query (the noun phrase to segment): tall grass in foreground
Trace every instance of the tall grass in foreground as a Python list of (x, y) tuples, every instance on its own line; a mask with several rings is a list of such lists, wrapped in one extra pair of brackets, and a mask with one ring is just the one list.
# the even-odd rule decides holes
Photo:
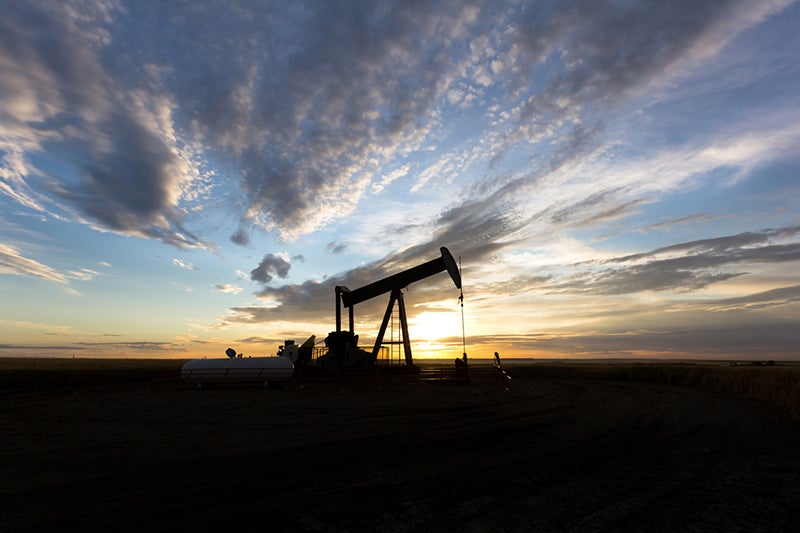
[(538, 378), (591, 379), (613, 381), (645, 382), (684, 386), (701, 390), (753, 399), (774, 405), (800, 419), (800, 365), (789, 364), (772, 366), (739, 366), (731, 367), (708, 363), (684, 364), (657, 363), (647, 364), (602, 363), (570, 363), (515, 366), (509, 370), (513, 378)]
[(178, 377), (185, 360), (145, 359), (74, 359), (58, 358), (54, 359), (38, 358), (0, 358), (0, 390), (4, 389), (28, 387), (57, 387), (142, 382), (167, 377)]

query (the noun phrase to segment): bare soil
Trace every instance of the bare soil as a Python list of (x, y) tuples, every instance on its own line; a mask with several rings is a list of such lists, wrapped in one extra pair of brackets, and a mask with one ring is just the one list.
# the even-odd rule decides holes
[(173, 381), (0, 391), (0, 531), (185, 531), (216, 530), (259, 531), (458, 531), (462, 532), (647, 530), (652, 531), (795, 531), (800, 507), (800, 424), (786, 414), (754, 402), (675, 386), (574, 379), (515, 379), (512, 393), (488, 383), (459, 387), (452, 383), (391, 381), (321, 384), (269, 390), (246, 386), (199, 390)]

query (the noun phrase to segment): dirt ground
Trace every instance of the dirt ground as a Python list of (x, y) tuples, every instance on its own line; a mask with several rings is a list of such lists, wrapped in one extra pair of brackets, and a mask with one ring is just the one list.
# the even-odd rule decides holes
[(0, 494), (2, 531), (205, 531), (459, 531), (463, 532), (648, 530), (653, 531), (795, 531), (800, 517), (800, 422), (758, 403), (681, 388), (650, 384), (544, 379), (516, 379), (512, 393), (487, 384), (400, 383), (388, 379), (371, 383), (319, 384), (268, 390), (246, 386), (198, 390), (175, 381), (0, 392)]

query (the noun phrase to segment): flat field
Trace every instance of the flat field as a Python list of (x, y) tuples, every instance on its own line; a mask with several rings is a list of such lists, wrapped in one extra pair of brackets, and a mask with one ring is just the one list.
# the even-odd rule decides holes
[(2, 531), (154, 531), (213, 530), (264, 531), (590, 531), (613, 530), (690, 531), (795, 531), (800, 503), (800, 427), (791, 399), (798, 389), (797, 366), (730, 368), (715, 365), (677, 365), (583, 364), (508, 366), (514, 389), (508, 392), (484, 374), (465, 387), (448, 381), (385, 377), (337, 382), (310, 382), (279, 389), (243, 385), (198, 390), (176, 380), (182, 361), (14, 360), (0, 360), (0, 490)]

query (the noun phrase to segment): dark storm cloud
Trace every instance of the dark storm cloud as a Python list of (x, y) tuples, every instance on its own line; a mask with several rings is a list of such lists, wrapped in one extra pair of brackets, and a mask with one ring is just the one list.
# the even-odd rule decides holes
[(267, 253), (256, 268), (252, 270), (250, 274), (251, 280), (266, 284), (273, 280), (276, 277), (283, 278), (287, 277), (292, 264), (279, 256)]
[(744, 274), (747, 264), (792, 262), (800, 260), (800, 242), (774, 243), (773, 240), (791, 238), (800, 233), (800, 226), (789, 227), (688, 242), (660, 248), (649, 252), (624, 256), (585, 264), (593, 269), (575, 274), (572, 278), (552, 283), (548, 289), (554, 292), (609, 295), (634, 293), (644, 291), (664, 291), (669, 290), (683, 292), (698, 290), (712, 284)]

